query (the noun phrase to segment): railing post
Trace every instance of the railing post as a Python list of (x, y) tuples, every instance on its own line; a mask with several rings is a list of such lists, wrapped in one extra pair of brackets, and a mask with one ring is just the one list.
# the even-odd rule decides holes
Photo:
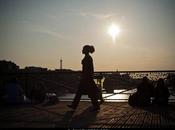
[(27, 92), (28, 88), (28, 77), (27, 72), (24, 73), (25, 77), (25, 84), (24, 91), (27, 96), (28, 94), (28, 90)]

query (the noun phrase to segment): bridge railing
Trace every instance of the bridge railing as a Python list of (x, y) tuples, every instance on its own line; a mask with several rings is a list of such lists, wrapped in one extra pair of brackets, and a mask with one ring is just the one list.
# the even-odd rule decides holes
[[(104, 91), (103, 92), (104, 94), (108, 94), (110, 93), (111, 95), (104, 96), (107, 98), (113, 96), (117, 94), (121, 94), (124, 92), (117, 93), (113, 90), (119, 90), (123, 89), (124, 91), (128, 91), (134, 89), (140, 81), (140, 79), (146, 76), (151, 80), (155, 82), (156, 82), (158, 78), (164, 78), (171, 92), (171, 95), (174, 95), (175, 88), (174, 83), (174, 79), (173, 75), (175, 75), (175, 70), (158, 70), (154, 71), (155, 70), (151, 71), (98, 71), (94, 72), (94, 79), (97, 85), (101, 87)], [(79, 82), (81, 75), (81, 71), (72, 71), (66, 72), (62, 71), (56, 72), (51, 71), (49, 72), (28, 72), (8, 73), (0, 74), (1, 79), (4, 80), (8, 79), (10, 77), (17, 77), (24, 90), (27, 95), (30, 95), (31, 91), (32, 88), (40, 82), (42, 82), (43, 86), (45, 86), (50, 93), (55, 93), (59, 96), (60, 96), (72, 93), (76, 93)]]

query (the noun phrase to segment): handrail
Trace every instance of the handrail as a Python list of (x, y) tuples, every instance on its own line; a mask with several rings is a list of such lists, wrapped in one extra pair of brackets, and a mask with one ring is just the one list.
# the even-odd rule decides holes
[[(13, 74), (11, 75), (16, 74), (60, 74), (65, 73), (63, 74), (77, 73), (81, 74), (82, 71), (49, 71), (35, 72), (22, 72), (18, 71), (20, 72), (12, 72), (0, 73), (0, 75), (8, 75)], [(94, 74), (101, 73), (101, 74), (106, 73), (157, 73), (161, 72), (159, 73), (168, 72), (175, 72), (175, 70), (150, 70), (138, 71), (131, 70), (127, 71), (95, 71)]]
[[(28, 77), (32, 76), (33, 77), (32, 75), (47, 74), (81, 74), (81, 71), (64, 71), (66, 72), (62, 71), (49, 71), (45, 72), (33, 72), (27, 73), (29, 72), (23, 72), (9, 73), (5, 73), (5, 75), (8, 75), (6, 76), (13, 74), (11, 75), (15, 74), (14, 75), (27, 77), (30, 76)], [(175, 70), (153, 70), (149, 71), (96, 71), (94, 72), (95, 76), (97, 74), (107, 75), (110, 74), (125, 73), (129, 74), (136, 73), (175, 73)], [(34, 78), (38, 78), (43, 81), (52, 83), (56, 85), (61, 85), (57, 82), (53, 81), (39, 77), (35, 77), (35, 75)], [(106, 96), (103, 98), (106, 98), (117, 94), (121, 94), (123, 91), (118, 93), (114, 93), (111, 95)], [(66, 86), (61, 86), (66, 89), (74, 90), (76, 89)], [(125, 90), (127, 91), (131, 89), (130, 87), (129, 89)], [(2, 73), (0, 75), (1, 76), (4, 74)]]

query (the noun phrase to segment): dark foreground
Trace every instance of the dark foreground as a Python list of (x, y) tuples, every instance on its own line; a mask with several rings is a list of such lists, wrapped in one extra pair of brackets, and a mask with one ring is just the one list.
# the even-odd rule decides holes
[(79, 106), (75, 112), (71, 111), (66, 105), (71, 103), (69, 102), (60, 102), (55, 105), (46, 106), (38, 105), (13, 106), (1, 106), (0, 111), (0, 128), (18, 128), (22, 127), (27, 128), (31, 127), (48, 128), (46, 127), (55, 128), (94, 128), (156, 128), (168, 128), (175, 127), (175, 103), (171, 103), (168, 107), (160, 107), (154, 106), (143, 108), (134, 108), (130, 106), (126, 103), (110, 103), (110, 102), (102, 104), (100, 112), (90, 112), (91, 106), (91, 102), (80, 102)]

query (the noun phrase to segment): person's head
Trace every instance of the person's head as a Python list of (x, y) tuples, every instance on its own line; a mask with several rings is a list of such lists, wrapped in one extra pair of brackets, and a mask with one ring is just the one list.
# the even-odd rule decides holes
[(147, 76), (143, 77), (142, 81), (144, 82), (148, 82), (150, 80), (146, 77)]
[(82, 53), (85, 54), (93, 53), (95, 50), (94, 46), (88, 45), (87, 45), (83, 46), (83, 48)]
[(157, 84), (157, 86), (164, 86), (164, 79), (160, 78), (159, 77)]

